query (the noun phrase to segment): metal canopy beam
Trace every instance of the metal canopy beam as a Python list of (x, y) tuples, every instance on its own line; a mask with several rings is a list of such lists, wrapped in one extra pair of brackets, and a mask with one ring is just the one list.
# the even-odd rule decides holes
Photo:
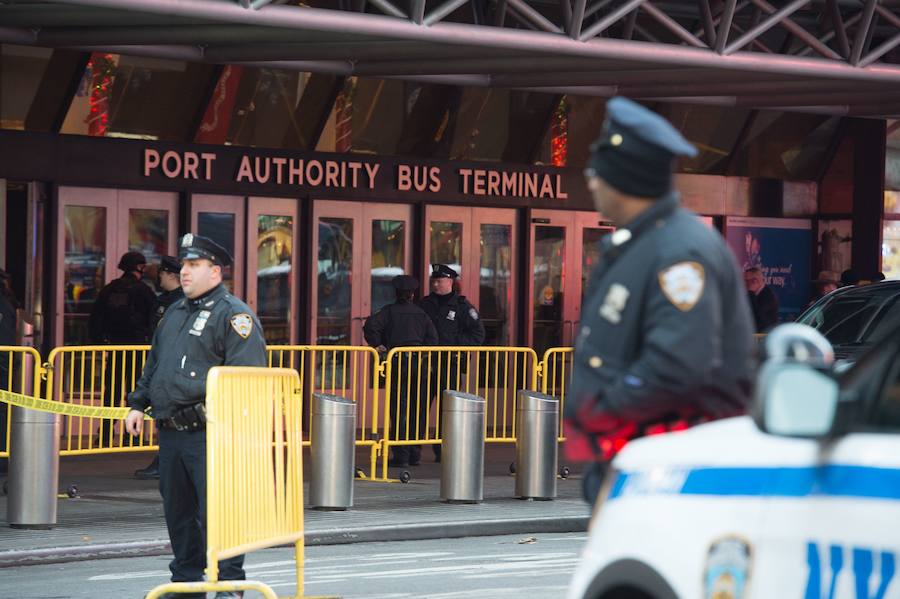
[[(568, 90), (599, 94), (615, 89), (634, 94), (651, 93), (684, 101), (731, 105), (765, 96), (768, 100), (845, 93), (842, 99), (869, 98), (863, 86), (874, 95), (895, 91), (900, 83), (900, 65), (878, 62), (900, 44), (900, 18), (875, 0), (786, 0), (775, 7), (766, 0), (723, 0), (716, 15), (708, 0), (598, 0), (497, 0), (492, 15), (480, 13), (474, 24), (441, 21), (471, 0), (369, 0), (383, 15), (343, 10), (349, 7), (364, 11), (366, 0), (340, 3), (341, 9), (286, 5), (285, 0), (56, 0), (55, 4), (10, 0), (0, 0), (0, 41), (30, 45), (98, 50), (220, 64), (229, 62), (323, 73), (405, 79), (433, 83), (538, 89), (550, 94)], [(778, 37), (766, 33), (779, 24), (804, 44), (786, 43), (778, 51)], [(513, 17), (537, 31), (501, 26), (508, 8)], [(680, 43), (658, 41), (662, 29), (672, 34)], [(7, 16), (32, 24), (9, 28)], [(822, 29), (820, 39), (809, 33), (815, 21)], [(772, 83), (757, 90), (743, 89), (759, 81)], [(751, 2), (757, 7), (753, 15), (740, 12)], [(632, 32), (654, 43), (629, 41)], [(740, 50), (751, 43), (766, 54)], [(817, 109), (838, 105), (832, 100), (813, 106)], [(799, 13), (788, 17), (807, 5), (817, 14)], [(806, 58), (808, 51), (820, 53), (824, 58)], [(500, 26), (481, 25), (492, 17)], [(646, 29), (651, 19), (662, 27)], [(847, 30), (857, 21), (851, 41)], [(785, 78), (795, 85), (777, 86)], [(65, 13), (78, 22), (58, 18)]]

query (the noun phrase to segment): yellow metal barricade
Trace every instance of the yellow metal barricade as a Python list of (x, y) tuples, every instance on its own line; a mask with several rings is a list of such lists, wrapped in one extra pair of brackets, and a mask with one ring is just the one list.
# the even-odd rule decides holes
[(311, 392), (322, 392), (353, 400), (357, 405), (357, 422), (356, 445), (370, 448), (370, 468), (374, 474), (377, 458), (380, 451), (379, 414), (380, 359), (377, 351), (369, 347), (345, 346), (276, 346), (268, 346), (269, 367), (289, 368), (298, 372), (307, 407), (304, 422), (305, 431), (311, 422)]
[[(146, 345), (113, 346), (104, 345), (56, 348), (49, 354), (47, 365), (46, 399), (53, 401), (85, 406), (127, 407), (126, 395), (133, 390), (141, 375), (149, 349)], [(77, 416), (63, 416), (63, 436), (60, 455), (73, 455), (157, 450), (154, 426), (150, 423), (144, 427), (144, 433), (139, 439), (126, 434), (123, 421)]]
[(170, 583), (155, 587), (146, 598), (155, 599), (167, 592), (182, 593), (216, 591), (256, 590), (269, 599), (278, 599), (273, 590), (262, 582), (246, 581), (219, 581), (219, 561), (249, 552), (291, 543), (295, 548), (297, 583), (297, 597), (303, 597), (303, 555), (304, 551), (302, 439), (303, 399), (297, 370), (283, 368), (215, 367), (208, 374), (206, 403), (207, 415), (207, 582)]
[[(31, 347), (15, 346), (0, 346), (0, 390), (9, 391), (29, 395), (35, 395), (40, 392), (41, 360), (39, 353)], [(0, 458), (9, 458), (12, 406), (6, 403), (0, 403)]]
[(386, 357), (383, 368), (385, 372), (384, 393), (384, 426), (382, 458), (382, 478), (386, 480), (390, 447), (406, 445), (433, 445), (441, 443), (441, 395), (445, 388), (482, 396), (486, 402), (486, 442), (515, 443), (516, 392), (520, 389), (537, 390), (538, 361), (536, 353), (531, 348), (458, 346), (460, 347), (401, 347), (392, 349)]
[(540, 372), (541, 378), (541, 392), (557, 397), (559, 401), (560, 416), (559, 423), (559, 440), (564, 441), (562, 413), (564, 413), (567, 386), (572, 375), (572, 368), (573, 348), (569, 347), (562, 348), (551, 348), (546, 351), (541, 362)]

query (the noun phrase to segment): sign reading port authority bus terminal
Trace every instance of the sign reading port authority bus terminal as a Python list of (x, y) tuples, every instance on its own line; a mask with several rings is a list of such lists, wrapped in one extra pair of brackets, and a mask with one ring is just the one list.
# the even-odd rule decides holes
[(57, 184), (149, 189), (238, 195), (425, 202), (592, 210), (581, 169), (488, 162), (430, 160), (411, 157), (347, 153), (343, 154), (229, 146), (194, 145), (118, 138), (102, 138), (15, 131), (0, 131), (0, 178), (53, 182)]
[[(263, 184), (275, 184), (281, 186), (339, 189), (349, 188), (375, 190), (378, 186), (380, 178), (389, 178), (396, 191), (440, 194), (445, 186), (444, 167), (400, 162), (393, 165), (392, 172), (382, 173), (382, 164), (342, 158), (295, 158), (284, 156), (265, 156), (242, 154), (233, 177), (236, 183)], [(457, 168), (450, 168), (456, 176), (453, 187), (465, 195), (551, 199), (568, 199), (564, 186), (562, 173), (528, 172), (487, 168)], [(217, 152), (171, 151), (162, 152), (153, 148), (144, 148), (143, 173), (146, 178), (159, 173), (169, 179), (213, 180), (218, 159)]]

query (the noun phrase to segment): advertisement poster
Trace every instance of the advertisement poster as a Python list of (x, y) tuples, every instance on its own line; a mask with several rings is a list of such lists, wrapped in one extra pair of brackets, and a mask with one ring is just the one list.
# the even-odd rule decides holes
[(766, 284), (774, 291), (779, 301), (779, 315), (782, 322), (792, 321), (803, 311), (810, 299), (810, 282), (812, 278), (810, 271), (810, 250), (812, 243), (812, 233), (810, 221), (802, 219), (728, 217), (726, 221), (726, 240), (735, 255), (742, 270), (753, 267), (759, 267), (764, 275)]

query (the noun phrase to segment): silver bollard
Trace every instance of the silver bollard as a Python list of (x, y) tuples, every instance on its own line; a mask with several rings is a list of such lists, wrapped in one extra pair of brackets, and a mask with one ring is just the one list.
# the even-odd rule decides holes
[(557, 496), (557, 479), (556, 475), (558, 454), (559, 402), (555, 397), (534, 391), (520, 390), (518, 394), (518, 403), (516, 421), (516, 476), (515, 493), (517, 497), (527, 499), (550, 500)]
[(357, 407), (355, 402), (342, 397), (323, 393), (313, 393), (311, 432), (311, 457), (309, 495), (310, 508), (324, 510), (345, 510), (353, 505), (353, 484), (355, 469), (355, 436)]
[(483, 501), (484, 454), (485, 400), (478, 396), (451, 390), (444, 390), (442, 400), (442, 423), (443, 435), (441, 484), (440, 493), (441, 499), (446, 502), (477, 503)]
[(49, 529), (57, 523), (57, 495), (59, 471), (59, 450), (61, 423), (59, 416), (55, 414), (19, 408), (12, 408), (7, 516), (7, 521), (12, 528)]

